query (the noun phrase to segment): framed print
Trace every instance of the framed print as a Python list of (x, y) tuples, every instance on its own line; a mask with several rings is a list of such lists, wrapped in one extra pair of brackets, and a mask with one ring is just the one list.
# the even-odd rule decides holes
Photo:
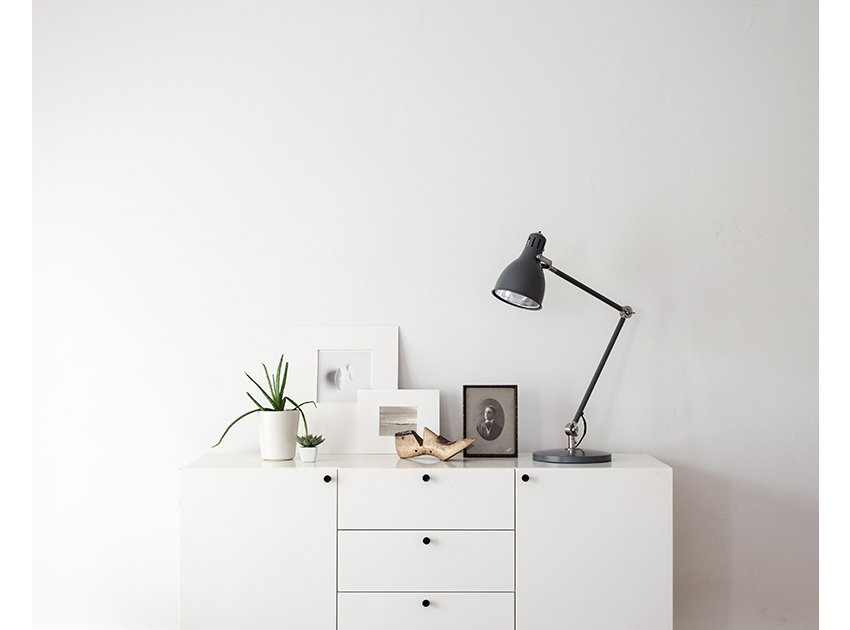
[(317, 406), (308, 405), (304, 409), (311, 433), (325, 436), (324, 451), (330, 453), (356, 453), (358, 390), (395, 390), (398, 386), (398, 326), (335, 327), (315, 326), (296, 326), (291, 329), (290, 353), (285, 359), (290, 362), (287, 395), (296, 400), (315, 401)]
[(464, 438), (475, 437), (476, 441), (465, 450), (464, 457), (518, 457), (518, 438), (517, 385), (464, 385), (463, 392)]
[(361, 453), (396, 453), (395, 442), (395, 433), (413, 429), (422, 437), (425, 426), (439, 435), (440, 415), (440, 390), (362, 390), (358, 390), (356, 452)]

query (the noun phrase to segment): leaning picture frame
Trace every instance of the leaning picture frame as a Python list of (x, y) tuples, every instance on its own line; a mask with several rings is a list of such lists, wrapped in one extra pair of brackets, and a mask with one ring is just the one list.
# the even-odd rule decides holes
[(440, 390), (415, 390), (411, 389), (381, 390), (376, 389), (368, 390), (358, 390), (356, 453), (396, 453), (395, 433), (412, 430), (423, 436), (425, 426), (437, 434), (440, 435)]
[(516, 385), (463, 385), (463, 438), (477, 438), (475, 442), (465, 450), (464, 457), (518, 457), (518, 389)]
[(309, 405), (304, 408), (311, 433), (323, 435), (326, 440), (321, 449), (328, 453), (357, 453), (357, 396), (360, 389), (392, 390), (398, 388), (398, 326), (337, 327), (333, 326), (292, 326), (290, 342), (288, 394), (296, 400), (316, 401), (316, 407)]

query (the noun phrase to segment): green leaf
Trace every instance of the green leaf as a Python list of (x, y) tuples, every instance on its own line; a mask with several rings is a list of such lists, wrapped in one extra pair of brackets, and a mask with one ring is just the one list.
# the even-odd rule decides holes
[(296, 403), (290, 398), (286, 397), (285, 400), (289, 401), (299, 412), (302, 418), (304, 424), (305, 430), (305, 434), (309, 434), (309, 431), (305, 415), (300, 405)]
[(271, 397), (264, 390), (251, 376), (246, 373), (246, 376), (254, 383), (269, 402), (272, 406), (273, 410), (282, 410), (282, 407), (280, 408), (274, 406), (275, 404)]
[(275, 388), (265, 364), (262, 364), (266, 376), (270, 391), (272, 392), (271, 400), (273, 405), (275, 409), (277, 409), (276, 402), (280, 400), (275, 390)]
[[(280, 399), (283, 393), (283, 389), (280, 379), (281, 369), (283, 362), (284, 355), (281, 356), (277, 369), (275, 379), (276, 386), (277, 390), (275, 396), (276, 399)], [(288, 362), (287, 365), (288, 368)]]
[(304, 436), (297, 436), (296, 439), (299, 444), (303, 447), (316, 447), (324, 442), (324, 438), (320, 435), (316, 436), (317, 435), (308, 434)]
[[(285, 366), (283, 380), (280, 390), (281, 396), (283, 393), (286, 385), (288, 373), (288, 367), (289, 363), (287, 362)], [(284, 359), (282, 355), (281, 360)]]
[(293, 405), (299, 412), (302, 418), (305, 428), (305, 434), (310, 434), (307, 426), (306, 416), (301, 408), (301, 406), (308, 404), (313, 404), (317, 408), (316, 402), (312, 401), (308, 401), (300, 403), (296, 403), (295, 401), (288, 397), (284, 397), (284, 406), (287, 401)]
[(262, 406), (249, 392), (245, 392), (248, 396), (255, 404), (258, 408), (258, 410), (268, 410)]
[(254, 409), (240, 416), (235, 420), (227, 427), (219, 440), (212, 448), (217, 447), (222, 441), (225, 436), (232, 426), (236, 424), (240, 420), (246, 416), (261, 410), (262, 409)]

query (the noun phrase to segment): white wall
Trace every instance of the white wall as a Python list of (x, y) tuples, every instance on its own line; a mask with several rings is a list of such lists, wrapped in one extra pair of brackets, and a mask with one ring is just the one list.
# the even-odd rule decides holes
[(460, 438), (463, 383), (517, 383), (522, 451), (557, 445), (617, 320), (614, 311), (551, 277), (544, 310), (534, 315), (502, 306), (488, 294), (501, 268), (518, 254), (529, 232), (542, 230), (555, 265), (638, 312), (626, 326), (588, 408), (590, 447), (650, 453), (675, 468), (675, 623), (677, 629), (817, 628), (818, 514), (818, 14), (816, 1), (682, 2), (673, 0), (357, 2), (333, 1), (36, 1), (33, 7), (34, 363), (36, 392), (49, 383), (51, 404), (34, 413), (34, 618), (36, 629), (177, 628), (179, 467), (203, 454), (247, 404), (245, 376), (286, 351), (291, 325), (399, 325), (401, 388), (440, 388), (444, 434)]

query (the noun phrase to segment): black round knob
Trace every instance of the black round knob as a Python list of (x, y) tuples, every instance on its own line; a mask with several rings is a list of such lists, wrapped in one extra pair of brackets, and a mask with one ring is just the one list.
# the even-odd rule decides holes
[(522, 481), (524, 482), (528, 482), (530, 478), (528, 474), (523, 474), (521, 477)]
[(429, 607), (430, 605), (430, 601), (427, 599), (426, 599), (422, 601), (422, 606), (425, 607)]
[(423, 544), (428, 545), (431, 543), (431, 539), (427, 536), (422, 539)]
[(326, 483), (330, 483), (332, 479), (330, 475), (325, 475), (323, 478), (324, 482)]
[(425, 473), (422, 477), (422, 479), (425, 483), (426, 482), (430, 481), (430, 475), (426, 474)]

